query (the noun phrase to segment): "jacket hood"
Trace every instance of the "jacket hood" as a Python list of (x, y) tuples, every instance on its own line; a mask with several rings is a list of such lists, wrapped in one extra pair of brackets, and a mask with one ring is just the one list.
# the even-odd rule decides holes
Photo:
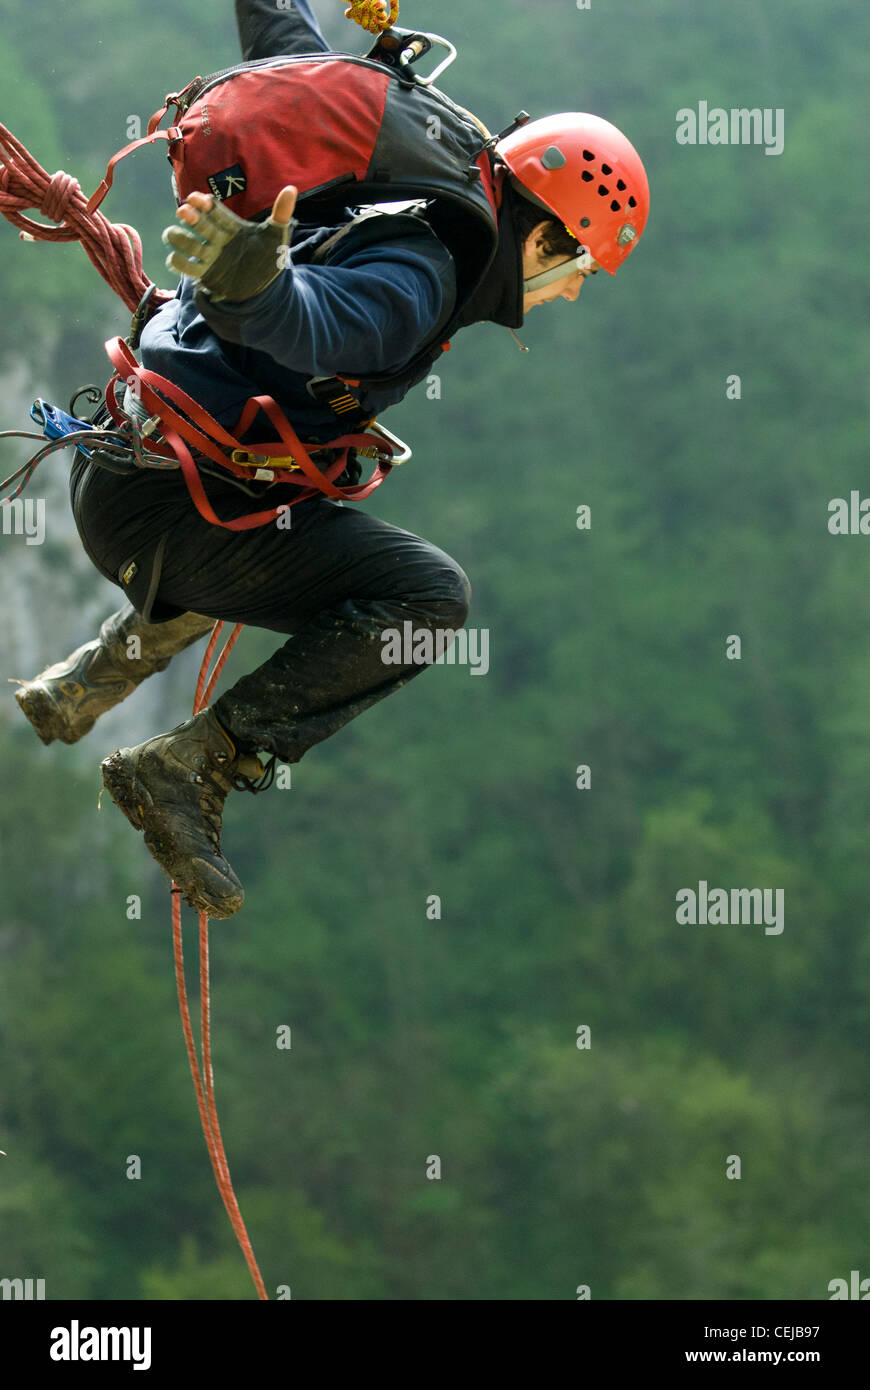
[(505, 180), (502, 187), (502, 198), (498, 221), (499, 239), (495, 256), (482, 282), (466, 304), (457, 323), (458, 329), (479, 322), (492, 322), (508, 328), (517, 328), (523, 325), (524, 281), (521, 246), (514, 219), (514, 194), (509, 182)]

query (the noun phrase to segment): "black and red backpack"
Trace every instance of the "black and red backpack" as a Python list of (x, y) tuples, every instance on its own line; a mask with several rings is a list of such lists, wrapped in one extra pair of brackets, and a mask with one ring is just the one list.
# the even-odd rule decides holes
[[(498, 238), (491, 137), (479, 121), (434, 87), (424, 86), (376, 59), (326, 53), (248, 61), (204, 78), (196, 77), (181, 92), (169, 95), (148, 123), (148, 134), (124, 147), (110, 161), (104, 180), (89, 201), (88, 212), (96, 210), (109, 190), (117, 161), (144, 144), (166, 139), (177, 199), (182, 202), (193, 190), (209, 190), (239, 216), (253, 221), (267, 216), (278, 193), (288, 182), (299, 189), (298, 214), (307, 221), (327, 223), (340, 220), (346, 207), (427, 199), (427, 222), (454, 255), (459, 275), (457, 314), (479, 285), (494, 256)], [(175, 108), (175, 122), (167, 130), (158, 128), (169, 107)]]

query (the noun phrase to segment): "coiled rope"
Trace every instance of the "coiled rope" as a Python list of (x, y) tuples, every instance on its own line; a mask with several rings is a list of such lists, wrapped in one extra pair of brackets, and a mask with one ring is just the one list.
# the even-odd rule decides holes
[[(142, 269), (142, 241), (134, 227), (122, 223), (112, 223), (99, 212), (87, 213), (87, 200), (77, 180), (62, 170), (49, 175), (8, 129), (0, 123), (0, 213), (17, 228), (23, 241), (80, 242), (86, 254), (103, 279), (133, 314), (151, 282)], [(150, 299), (155, 310), (174, 297), (171, 291), (155, 290)], [(35, 210), (59, 225), (49, 226), (23, 215), (27, 209)]]

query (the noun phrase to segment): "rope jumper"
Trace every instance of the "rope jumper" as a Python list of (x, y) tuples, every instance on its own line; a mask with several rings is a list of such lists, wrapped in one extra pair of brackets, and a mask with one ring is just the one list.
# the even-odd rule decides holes
[[(133, 226), (111, 222), (98, 211), (89, 212), (86, 199), (77, 180), (62, 170), (49, 175), (6, 127), (0, 123), (0, 214), (17, 228), (22, 241), (79, 242), (99, 274), (133, 315), (151, 288), (149, 309), (155, 311), (175, 297), (174, 293), (157, 289), (143, 271), (141, 238)], [(174, 966), (182, 1025), (201, 1123), (218, 1189), (260, 1299), (269, 1299), (234, 1191), (217, 1113), (212, 1062), (208, 917), (204, 912), (199, 915), (201, 1065), (197, 1057), (184, 972), (180, 889), (171, 887)], [(193, 705), (194, 716), (206, 709), (228, 658), (242, 630), (241, 624), (234, 627), (210, 675), (208, 670), (225, 623), (217, 621), (200, 668)], [(385, 0), (352, 0), (346, 16), (375, 36), (389, 28), (399, 17), (399, 0), (390, 0), (388, 14)], [(70, 436), (48, 445), (9, 481), (23, 479), (14, 496), (27, 484), (37, 461), (79, 438)], [(49, 226), (24, 215), (27, 210), (35, 210), (56, 225)], [(81, 443), (89, 439), (89, 432), (82, 432)]]

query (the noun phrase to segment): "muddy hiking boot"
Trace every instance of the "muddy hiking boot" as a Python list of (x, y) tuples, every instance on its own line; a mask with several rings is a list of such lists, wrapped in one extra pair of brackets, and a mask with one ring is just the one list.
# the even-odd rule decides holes
[(149, 624), (128, 604), (102, 624), (99, 638), (78, 648), (66, 660), (52, 665), (31, 681), (20, 681), (15, 699), (45, 745), (57, 740), (72, 745), (88, 734), (101, 715), (128, 697), (145, 679), (168, 666), (172, 657), (211, 631), (215, 620), (188, 612), (165, 623)]
[(135, 829), (144, 830), (146, 847), (191, 907), (216, 919), (234, 916), (244, 902), (244, 888), (221, 851), (222, 812), (226, 797), (231, 789), (264, 791), (274, 778), (275, 758), (266, 769), (255, 754), (240, 754), (231, 738), (209, 708), (167, 734), (159, 735), (133, 748), (117, 750), (101, 764), (104, 787)]

